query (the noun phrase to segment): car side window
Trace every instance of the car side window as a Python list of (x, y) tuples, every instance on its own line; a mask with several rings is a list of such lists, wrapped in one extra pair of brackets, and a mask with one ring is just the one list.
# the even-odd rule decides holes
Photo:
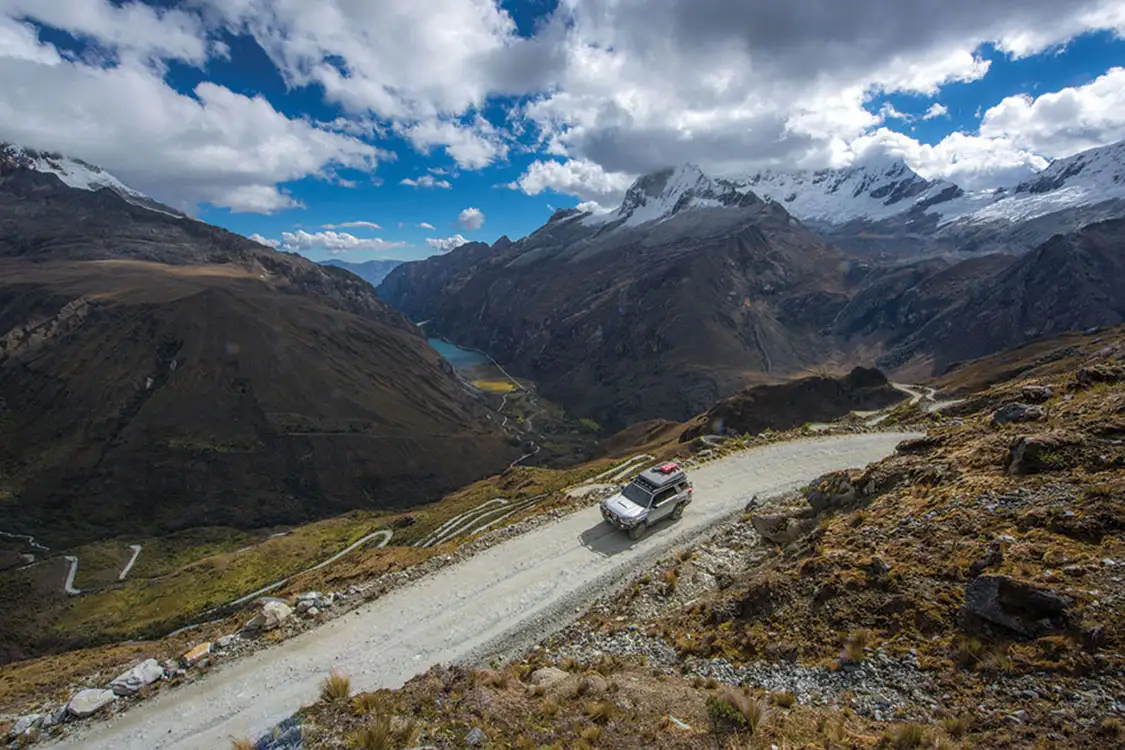
[(669, 499), (676, 493), (676, 487), (672, 487), (657, 493), (654, 499), (654, 505), (659, 506)]

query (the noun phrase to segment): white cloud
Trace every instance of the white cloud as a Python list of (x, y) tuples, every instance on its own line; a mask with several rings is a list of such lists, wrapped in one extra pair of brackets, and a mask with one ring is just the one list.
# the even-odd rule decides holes
[(475, 231), (481, 228), (485, 221), (485, 214), (480, 210), (473, 207), (465, 208), (459, 215), (458, 222), (466, 231)]
[(576, 209), (579, 211), (584, 213), (599, 214), (607, 213), (613, 209), (605, 207), (594, 201), (584, 201), (577, 204)]
[(389, 241), (379, 238), (358, 238), (348, 233), (339, 233), (332, 231), (309, 233), (303, 230), (282, 233), (281, 249), (298, 252), (319, 250), (333, 255), (337, 255), (356, 250), (378, 251), (407, 246), (407, 243)]
[(260, 234), (254, 233), (247, 238), (259, 244), (276, 249), (281, 245), (280, 241), (275, 239), (271, 239), (264, 237)]
[(899, 111), (889, 102), (885, 102), (880, 110), (880, 116), (886, 119), (898, 119), (906, 121), (910, 121), (914, 118), (910, 115)]
[(443, 252), (448, 252), (469, 242), (469, 240), (461, 235), (459, 234), (446, 238), (427, 238), (426, 241), (429, 245)]
[(571, 159), (563, 162), (553, 160), (545, 161), (539, 160), (532, 162), (521, 176), (507, 187), (520, 190), (529, 195), (537, 195), (546, 190), (575, 195), (583, 199), (607, 203), (617, 202), (633, 181), (634, 175), (619, 173), (608, 173), (597, 164), (587, 160)]
[(178, 9), (155, 8), (140, 1), (120, 4), (99, 0), (0, 0), (0, 12), (9, 18), (27, 19), (65, 31), (77, 37), (93, 40), (113, 50), (120, 56), (132, 59), (175, 59), (194, 64), (204, 63), (209, 54), (221, 55), (222, 48), (210, 45), (204, 28), (198, 16)]
[(349, 221), (337, 224), (326, 224), (322, 225), (322, 229), (332, 230), (344, 228), (360, 228), (378, 231), (384, 229), (380, 224), (368, 221)]
[(419, 188), (435, 188), (450, 189), (452, 186), (449, 181), (442, 179), (437, 179), (431, 175), (426, 174), (416, 179), (410, 178), (405, 178), (401, 180), (401, 184)]
[(1008, 138), (1024, 148), (1053, 157), (1068, 156), (1086, 149), (1107, 144), (1125, 138), (1125, 67), (1111, 70), (1084, 86), (1066, 88), (1034, 98), (1024, 95), (1008, 97), (984, 113), (980, 128), (981, 136), (993, 138)]
[(431, 224), (427, 222), (420, 222), (417, 227), (428, 230), (434, 230), (437, 228)]
[(427, 154), (433, 148), (440, 146), (463, 169), (476, 170), (487, 166), (498, 160), (506, 158), (509, 148), (502, 134), (479, 115), (472, 123), (466, 124), (445, 120), (430, 119), (410, 125), (399, 126), (398, 133), (410, 141), (417, 150)]
[(940, 103), (936, 102), (922, 115), (922, 121), (940, 118), (948, 116), (948, 108)]
[(385, 153), (355, 138), (317, 128), (305, 120), (286, 117), (262, 97), (247, 97), (210, 82), (200, 83), (189, 96), (178, 93), (166, 84), (159, 69), (123, 58), (107, 68), (77, 60), (61, 60), (48, 46), (30, 46), (22, 28), (7, 20), (0, 24), (0, 38), (23, 40), (16, 47), (0, 46), (0, 139), (31, 147), (62, 152), (102, 166), (130, 185), (174, 205), (186, 207), (200, 201), (239, 211), (267, 213), (300, 206), (278, 186), (282, 183), (314, 175), (327, 176), (336, 165), (370, 171)]

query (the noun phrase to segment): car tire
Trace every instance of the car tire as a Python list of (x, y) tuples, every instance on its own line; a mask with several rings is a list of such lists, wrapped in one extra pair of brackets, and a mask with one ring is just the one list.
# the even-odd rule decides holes
[(686, 503), (679, 503), (674, 509), (670, 515), (670, 517), (673, 521), (677, 521), (681, 519), (683, 515)]
[(643, 537), (647, 531), (647, 522), (642, 522), (631, 528), (628, 532), (630, 539), (637, 540)]

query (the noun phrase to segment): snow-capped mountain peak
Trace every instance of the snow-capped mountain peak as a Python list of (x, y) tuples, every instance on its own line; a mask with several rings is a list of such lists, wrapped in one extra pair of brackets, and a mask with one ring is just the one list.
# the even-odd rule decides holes
[(63, 183), (72, 188), (91, 191), (109, 189), (126, 201), (139, 207), (181, 218), (189, 218), (185, 214), (162, 204), (143, 193), (130, 187), (106, 170), (82, 160), (57, 153), (19, 147), (12, 144), (0, 143), (0, 166), (27, 169), (57, 176)]
[(685, 164), (680, 166), (661, 169), (638, 178), (628, 190), (620, 206), (614, 211), (601, 214), (586, 214), (583, 222), (590, 224), (601, 224), (617, 222), (624, 226), (635, 226), (669, 218), (685, 210), (696, 208), (708, 208), (759, 203), (760, 199), (749, 191), (739, 190), (727, 182), (710, 178), (695, 164)]

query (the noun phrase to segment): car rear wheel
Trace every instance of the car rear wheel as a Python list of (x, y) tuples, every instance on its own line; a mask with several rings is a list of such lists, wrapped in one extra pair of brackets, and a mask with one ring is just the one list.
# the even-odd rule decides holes
[(674, 509), (670, 515), (671, 520), (678, 520), (682, 518), (686, 503), (679, 503)]
[(642, 522), (628, 530), (629, 537), (633, 540), (637, 540), (644, 536), (647, 531), (647, 522)]

